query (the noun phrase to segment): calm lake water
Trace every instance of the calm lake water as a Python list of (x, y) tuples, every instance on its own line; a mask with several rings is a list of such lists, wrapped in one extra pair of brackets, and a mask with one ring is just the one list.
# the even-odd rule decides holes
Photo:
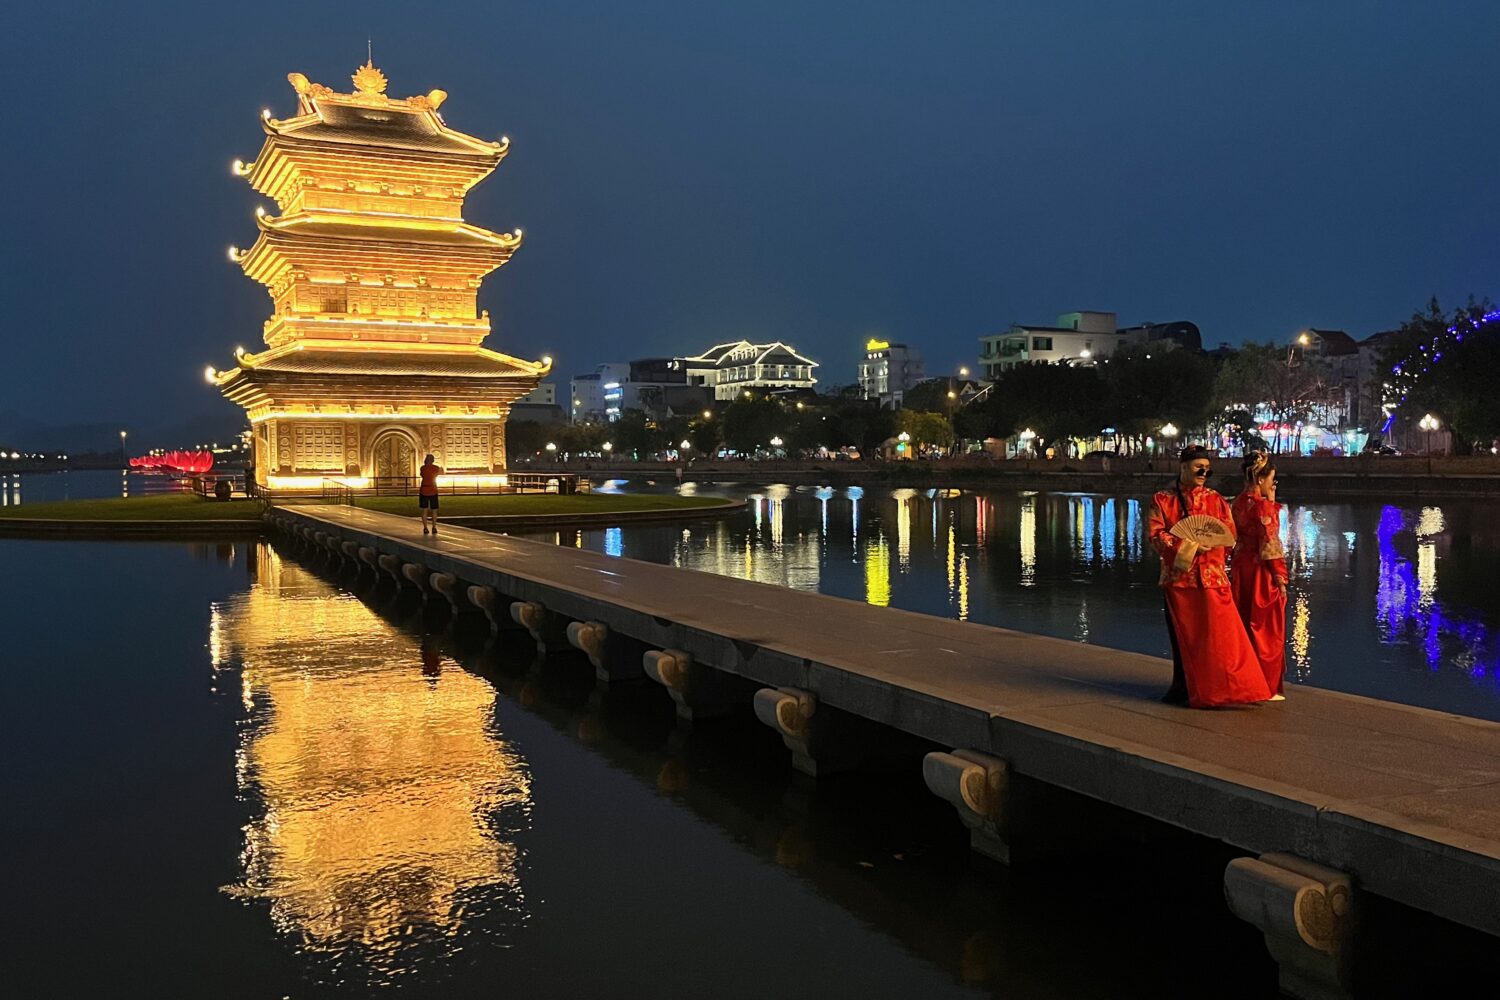
[[(681, 733), (667, 695), (654, 684), (598, 695), (588, 665), (566, 659), (538, 665), (529, 644), (494, 644), (487, 629), (423, 609), (413, 594), (265, 542), (117, 543), (0, 540), (0, 632), (7, 690), (0, 708), (0, 874), (8, 891), (0, 960), (12, 996), (461, 997), (501, 994), (542, 997), (1275, 997), (1275, 974), (1258, 934), (1222, 906), (1222, 849), (1173, 835), (1002, 873), (979, 869), (953, 811), (924, 790), (914, 766), (806, 783), (792, 774), (776, 734), (745, 717)], [(1159, 599), (1139, 535), (1140, 510), (1121, 498), (1007, 495), (963, 496), (760, 488), (752, 508), (727, 520), (569, 534), (561, 542), (921, 610), (1161, 652)], [(1431, 508), (1326, 505), (1294, 511), (1289, 532), (1305, 625), (1293, 648), (1304, 681), (1495, 717), (1493, 535), (1477, 505)], [(1472, 973), (1473, 939), (1443, 930), (1421, 938), (1390, 930), (1379, 982), (1388, 996), (1432, 989), (1430, 966)]]
[[(1151, 654), (1169, 656), (1157, 576), (1160, 565), (1144, 534), (1149, 498), (1030, 492), (962, 492), (719, 484), (682, 487), (688, 491), (747, 498), (745, 513), (718, 521), (539, 535), (601, 552)], [(1500, 523), (1494, 502), (1465, 500), (1390, 504), (1366, 501), (1288, 505), (1283, 532), (1292, 578), (1287, 624), (1289, 681), (1500, 721)], [(615, 480), (601, 488), (648, 492), (665, 486)]]
[(182, 482), (159, 474), (119, 470), (87, 470), (76, 472), (26, 473), (0, 473), (0, 507), (30, 503), (123, 496), (138, 496), (167, 492), (184, 492), (188, 489)]
[(953, 810), (922, 789), (916, 768), (807, 783), (792, 774), (777, 736), (749, 718), (678, 732), (669, 698), (652, 684), (600, 697), (587, 664), (561, 660), (535, 670), (530, 647), (487, 648), (488, 628), (456, 629), (392, 586), (300, 564), (268, 543), (91, 543), (0, 540), (0, 629), (6, 637), (0, 866), (9, 910), (0, 955), (11, 996), (134, 995), (266, 998), (331, 996), (794, 997), (1157, 996), (1168, 981), (1196, 995), (1272, 997), (1274, 974), (1257, 934), (1224, 911), (1218, 879), (1226, 855), (1181, 841), (1131, 850), (1128, 864), (1104, 854), (979, 878)]

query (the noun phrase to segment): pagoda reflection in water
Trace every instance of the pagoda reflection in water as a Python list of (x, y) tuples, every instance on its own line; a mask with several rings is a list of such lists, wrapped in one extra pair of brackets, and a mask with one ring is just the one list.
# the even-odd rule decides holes
[(256, 581), (247, 593), (212, 608), (211, 654), (216, 672), (238, 671), (245, 715), (235, 769), (242, 795), (259, 807), (245, 829), (241, 879), (225, 891), (243, 898), (267, 901), (277, 929), (299, 938), (304, 950), (365, 967), (371, 978), (381, 981), (458, 950), (465, 921), (483, 911), (522, 910), (515, 832), (527, 824), (530, 795), (526, 764), (495, 735), (493, 690), (487, 682), (458, 668), (444, 670), (441, 656), (383, 622), (371, 609), (259, 544), (254, 551)]

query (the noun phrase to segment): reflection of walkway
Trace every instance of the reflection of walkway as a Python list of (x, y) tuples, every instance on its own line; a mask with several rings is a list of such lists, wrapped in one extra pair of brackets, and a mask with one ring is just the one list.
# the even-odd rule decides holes
[(1500, 932), (1500, 840), (1493, 818), (1500, 814), (1500, 725), (1325, 691), (1301, 690), (1284, 704), (1243, 711), (1191, 712), (1155, 702), (1170, 667), (1158, 658), (913, 613), (459, 528), (431, 540), (410, 519), (339, 507), (292, 507), (277, 517), (394, 555), (575, 617), (607, 619), (611, 629), (650, 645), (688, 649), (710, 666), (769, 684), (803, 687), (830, 706), (947, 746), (979, 750), (1005, 758), (1015, 771), (1254, 851), (1294, 848), (1312, 860), (1352, 872), (1372, 891), (1492, 932)]
[(497, 838), (496, 814), (520, 815), (530, 797), (525, 767), (492, 733), (493, 688), (465, 671), (442, 671), (436, 649), (417, 649), (355, 598), (335, 594), (315, 577), (261, 545), (257, 547), (258, 580), (248, 593), (214, 608), (211, 649), (216, 670), (239, 668), (243, 701), (248, 712), (237, 768), (242, 788), (262, 805), (245, 832), (242, 879), (231, 892), (270, 902), (274, 922), (314, 951), (356, 954), (379, 979), (404, 971), (408, 951), (457, 935), (466, 907), (520, 904), (515, 847)]

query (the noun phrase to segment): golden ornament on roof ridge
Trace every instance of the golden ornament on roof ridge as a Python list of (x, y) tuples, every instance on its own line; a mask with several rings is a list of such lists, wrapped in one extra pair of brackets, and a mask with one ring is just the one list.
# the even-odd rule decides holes
[(372, 62), (368, 62), (358, 69), (351, 77), (353, 83), (357, 91), (364, 94), (381, 95), (385, 93), (388, 83), (387, 79), (381, 71), (373, 66)]

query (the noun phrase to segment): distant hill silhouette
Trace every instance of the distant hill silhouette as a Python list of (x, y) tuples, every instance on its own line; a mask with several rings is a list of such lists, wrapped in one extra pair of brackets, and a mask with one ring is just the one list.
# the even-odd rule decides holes
[(53, 424), (14, 411), (3, 410), (0, 414), (0, 446), (13, 450), (52, 452), (107, 452), (120, 447), (119, 431), (123, 428), (128, 431), (127, 450), (133, 455), (154, 448), (190, 448), (202, 443), (228, 443), (246, 426), (243, 414), (235, 412), (207, 412), (146, 425), (119, 422), (101, 423)]

